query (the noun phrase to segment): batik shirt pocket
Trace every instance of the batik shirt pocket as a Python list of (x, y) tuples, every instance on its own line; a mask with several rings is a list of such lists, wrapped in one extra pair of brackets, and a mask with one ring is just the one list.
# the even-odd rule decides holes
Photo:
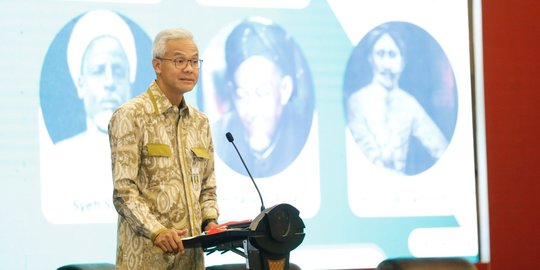
[(147, 156), (154, 157), (159, 157), (157, 156), (164, 157), (171, 157), (172, 155), (172, 151), (169, 145), (165, 144), (161, 144), (157, 143), (159, 144), (147, 144), (146, 148), (147, 150)]
[(151, 187), (160, 184), (159, 182), (164, 180), (168, 178), (167, 171), (171, 170), (172, 164), (172, 158), (173, 154), (172, 149), (168, 144), (158, 143), (148, 143), (143, 149), (143, 158), (142, 156), (143, 169), (146, 175), (155, 175), (148, 181), (158, 181), (154, 183), (149, 183)]

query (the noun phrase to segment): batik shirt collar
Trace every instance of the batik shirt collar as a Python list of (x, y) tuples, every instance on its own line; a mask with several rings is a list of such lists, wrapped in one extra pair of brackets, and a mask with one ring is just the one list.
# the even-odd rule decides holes
[(151, 99), (155, 114), (158, 115), (166, 113), (170, 111), (174, 111), (175, 112), (179, 110), (181, 115), (189, 115), (191, 109), (185, 101), (185, 98), (183, 98), (179, 106), (179, 107), (174, 106), (164, 94), (162, 90), (159, 87), (155, 80), (150, 86), (147, 91)]

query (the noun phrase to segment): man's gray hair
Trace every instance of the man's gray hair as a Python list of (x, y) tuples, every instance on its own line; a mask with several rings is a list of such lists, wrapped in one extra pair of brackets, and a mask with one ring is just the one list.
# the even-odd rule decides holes
[(159, 57), (163, 57), (166, 52), (166, 44), (169, 40), (173, 40), (184, 39), (193, 41), (193, 36), (191, 32), (185, 29), (181, 28), (169, 28), (171, 29), (166, 29), (159, 32), (156, 36), (153, 44), (152, 53), (153, 58)]

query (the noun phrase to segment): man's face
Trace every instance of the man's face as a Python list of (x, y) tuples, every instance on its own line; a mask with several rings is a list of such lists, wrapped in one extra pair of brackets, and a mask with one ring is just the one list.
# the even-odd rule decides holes
[(260, 56), (254, 56), (245, 60), (237, 69), (234, 74), (235, 92), (234, 103), (243, 125), (247, 131), (251, 148), (256, 151), (263, 151), (270, 145), (278, 124), (280, 120), (284, 105), (282, 92), (283, 88), (283, 77), (275, 64), (264, 57)]
[(82, 67), (78, 90), (79, 97), (83, 99), (88, 120), (100, 131), (106, 133), (108, 124), (112, 114), (117, 107), (130, 98), (130, 70), (128, 61), (125, 53), (121, 45), (115, 38), (107, 36), (102, 36), (92, 41), (85, 52), (82, 63)]
[[(167, 96), (176, 96), (180, 95), (182, 96), (193, 89), (199, 78), (199, 66), (198, 68), (187, 62), (198, 60), (199, 58), (199, 53), (198, 48), (192, 40), (185, 39), (167, 40), (167, 49), (163, 58), (168, 60), (162, 60), (154, 59), (153, 61), (155, 70), (158, 75), (158, 79), (162, 85), (163, 90)], [(179, 66), (173, 62), (177, 60), (183, 60), (183, 64)]]
[(384, 34), (375, 42), (370, 59), (373, 67), (374, 77), (375, 81), (379, 83), (388, 90), (390, 90), (398, 86), (399, 77), (403, 69), (404, 64), (400, 50), (393, 38), (389, 34)]

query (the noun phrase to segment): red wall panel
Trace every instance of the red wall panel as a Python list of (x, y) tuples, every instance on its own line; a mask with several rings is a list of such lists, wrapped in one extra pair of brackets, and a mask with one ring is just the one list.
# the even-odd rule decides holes
[(540, 3), (535, 0), (483, 0), (483, 23), (484, 71), (488, 175), (490, 217), (491, 259), (489, 269), (495, 270), (518, 269), (538, 269), (536, 259), (540, 251), (540, 161), (540, 77)]

